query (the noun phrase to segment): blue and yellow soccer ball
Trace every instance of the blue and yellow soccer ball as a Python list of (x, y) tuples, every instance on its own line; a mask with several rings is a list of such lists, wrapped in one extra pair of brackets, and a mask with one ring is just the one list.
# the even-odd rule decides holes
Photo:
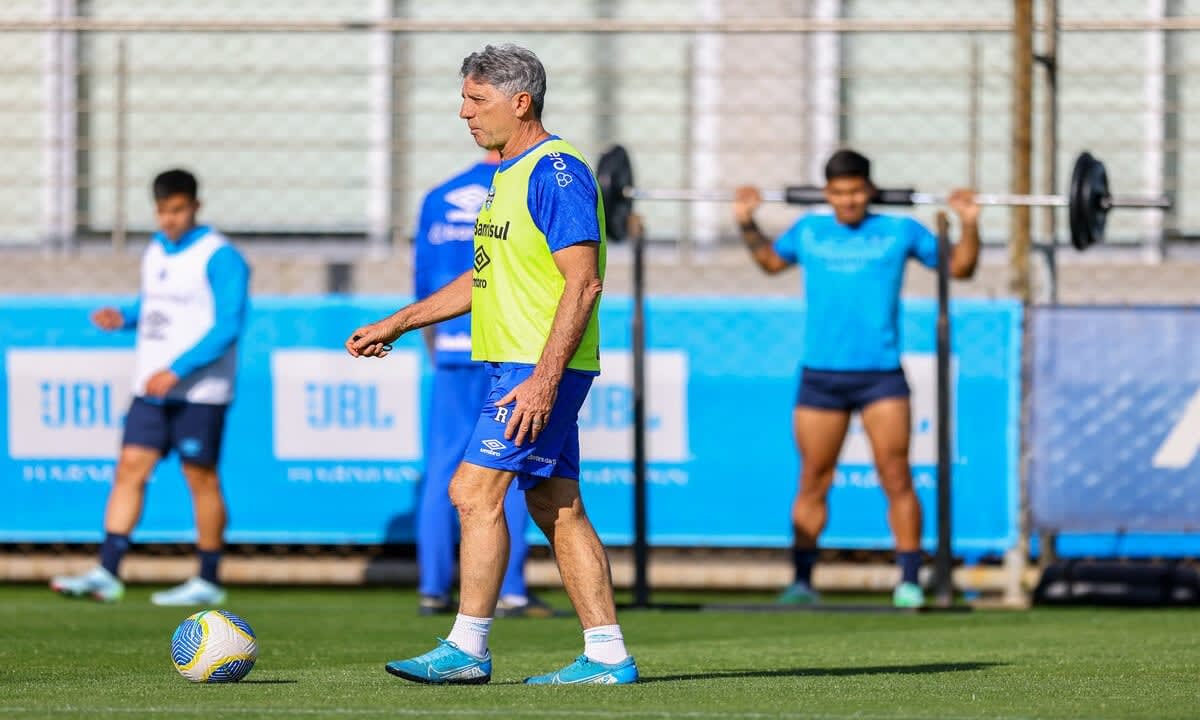
[(250, 625), (239, 616), (224, 610), (205, 610), (192, 615), (183, 621), (174, 632), (171, 643), (171, 655), (175, 668), (187, 679), (193, 682), (216, 683), (240, 681), (251, 671), (257, 658), (257, 639)]

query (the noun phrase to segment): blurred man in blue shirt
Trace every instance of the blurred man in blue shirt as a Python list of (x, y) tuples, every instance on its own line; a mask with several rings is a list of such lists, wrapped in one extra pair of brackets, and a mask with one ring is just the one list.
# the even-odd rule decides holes
[[(934, 270), (938, 266), (937, 238), (911, 217), (883, 215), (868, 211), (873, 191), (869, 159), (851, 150), (840, 150), (826, 164), (825, 197), (833, 212), (806, 214), (772, 244), (757, 227), (752, 216), (762, 200), (757, 188), (738, 188), (733, 209), (745, 243), (763, 272), (774, 274), (794, 265), (803, 265), (807, 314), (800, 378), (793, 419), (795, 439), (803, 464), (793, 510), (795, 580), (779, 597), (782, 603), (801, 604), (818, 600), (810, 582), (818, 540), (828, 516), (826, 500), (852, 412), (859, 411), (871, 445), (880, 485), (887, 497), (901, 579), (892, 596), (897, 607), (921, 607), (925, 599), (918, 581), (922, 515), (909, 464), (910, 416), (909, 387), (900, 364), (899, 311), (904, 272), (909, 257)], [(962, 240), (950, 252), (950, 276), (962, 279), (972, 277), (979, 254), (978, 207), (972, 192), (958, 189), (947, 200), (960, 219)]]
[[(426, 345), (435, 366), (434, 383), (426, 421), (425, 444), (426, 471), (417, 524), (420, 607), (422, 615), (454, 612), (449, 594), (456, 566), (457, 512), (450, 501), (449, 486), (452, 475), (462, 459), (491, 385), (486, 365), (471, 360), (471, 316), (467, 314), (424, 329)], [(481, 161), (428, 192), (423, 202), (414, 243), (414, 284), (417, 300), (427, 297), (461, 275), (473, 265), (475, 223), (500, 161), (498, 152), (492, 151)], [(525, 537), (528, 515), (522, 491), (513, 482), (505, 502), (506, 519), (511, 533), (510, 556), (497, 607), (497, 616), (550, 616), (553, 611), (527, 590), (523, 571), (529, 548)]]

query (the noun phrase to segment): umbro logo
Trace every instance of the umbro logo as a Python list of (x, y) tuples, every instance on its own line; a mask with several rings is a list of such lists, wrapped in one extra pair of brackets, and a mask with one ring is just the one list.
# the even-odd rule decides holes
[(479, 451), (482, 454), (494, 457), (501, 457), (501, 451), (507, 449), (506, 445), (498, 440), (492, 439), (486, 439), (481, 442), (482, 446)]
[(450, 191), (443, 196), (447, 203), (455, 207), (447, 211), (446, 218), (452, 222), (474, 222), (481, 206), (488, 196), (488, 191), (483, 185), (473, 184)]
[(474, 256), (474, 269), (477, 273), (481, 271), (490, 264), (491, 260), (482, 246), (476, 248)]

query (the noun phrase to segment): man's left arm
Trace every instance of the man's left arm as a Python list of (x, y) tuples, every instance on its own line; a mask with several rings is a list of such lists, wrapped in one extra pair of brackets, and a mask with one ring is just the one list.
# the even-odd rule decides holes
[(497, 402), (495, 406), (503, 406), (515, 400), (516, 404), (504, 435), (520, 447), (527, 438), (533, 442), (547, 424), (556, 399), (559, 384), (581, 342), (602, 291), (602, 282), (599, 272), (598, 242), (583, 242), (558, 250), (552, 256), (564, 279), (564, 288), (557, 307), (549, 335), (532, 375)]
[(193, 346), (178, 357), (167, 369), (160, 371), (147, 382), (147, 394), (162, 396), (184, 377), (220, 359), (232, 344), (236, 342), (243, 328), (248, 301), (250, 272), (248, 265), (234, 247), (227, 245), (217, 251), (210, 259), (206, 270), (214, 301), (214, 320), (212, 328)]
[(602, 282), (599, 272), (598, 243), (586, 242), (567, 247), (553, 254), (554, 261), (563, 277), (565, 283), (548, 338), (534, 372), (534, 376), (540, 376), (557, 385), (572, 358), (578, 349), (602, 291)]

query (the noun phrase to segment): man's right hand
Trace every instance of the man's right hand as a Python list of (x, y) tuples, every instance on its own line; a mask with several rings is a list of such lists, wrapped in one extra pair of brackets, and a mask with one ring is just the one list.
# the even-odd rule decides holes
[(99, 328), (107, 331), (120, 330), (125, 326), (125, 322), (124, 317), (119, 309), (112, 307), (104, 307), (93, 312), (90, 319), (93, 324)]
[(395, 327), (393, 318), (388, 318), (372, 324), (357, 328), (345, 342), (345, 347), (353, 357), (375, 357), (384, 358), (390, 352), (392, 344), (403, 334), (401, 330)]
[(741, 186), (735, 190), (733, 209), (736, 221), (740, 225), (747, 225), (752, 222), (754, 213), (763, 202), (761, 193), (757, 187), (751, 186)]

